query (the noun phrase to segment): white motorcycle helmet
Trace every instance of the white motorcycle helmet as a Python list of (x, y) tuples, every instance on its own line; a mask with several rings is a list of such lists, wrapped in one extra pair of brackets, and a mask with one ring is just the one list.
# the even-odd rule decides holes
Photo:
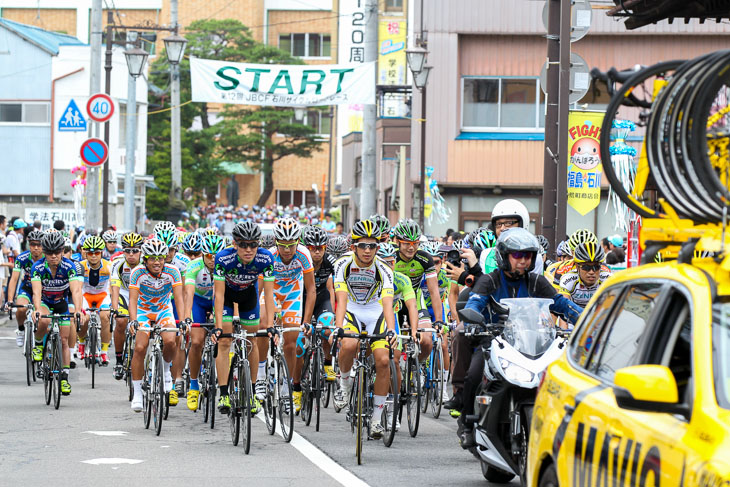
[(530, 221), (529, 212), (524, 204), (517, 200), (513, 199), (504, 199), (496, 204), (492, 212), (491, 219), (492, 229), (496, 229), (495, 222), (498, 219), (512, 217), (517, 218), (520, 222), (520, 227), (528, 229)]

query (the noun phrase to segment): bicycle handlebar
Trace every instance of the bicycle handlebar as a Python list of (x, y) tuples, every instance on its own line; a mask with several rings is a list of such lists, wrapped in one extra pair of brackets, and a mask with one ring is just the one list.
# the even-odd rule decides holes
[(9, 308), (18, 309), (33, 309), (33, 305), (29, 303), (30, 304), (23, 305), (19, 305), (12, 303), (7, 303), (7, 305)]
[(65, 314), (55, 314), (41, 315), (40, 318), (47, 319), (45, 318), (52, 319), (73, 318), (76, 316), (73, 314), (67, 313)]
[(154, 331), (165, 332), (178, 332), (179, 330), (178, 328), (174, 327), (157, 327), (141, 326), (137, 328), (137, 331), (150, 332)]

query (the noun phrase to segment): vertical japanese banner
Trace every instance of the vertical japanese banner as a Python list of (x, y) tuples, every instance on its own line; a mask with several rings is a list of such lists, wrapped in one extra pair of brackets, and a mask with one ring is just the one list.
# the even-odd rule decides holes
[(569, 157), (568, 161), (567, 203), (583, 216), (598, 207), (600, 199), (602, 168), (599, 146), (600, 134), (604, 113), (598, 112), (571, 111), (569, 115), (568, 144)]
[(379, 27), (378, 77), (378, 85), (405, 85), (406, 81), (406, 57), (405, 53), (406, 41), (406, 22), (402, 21), (381, 21)]

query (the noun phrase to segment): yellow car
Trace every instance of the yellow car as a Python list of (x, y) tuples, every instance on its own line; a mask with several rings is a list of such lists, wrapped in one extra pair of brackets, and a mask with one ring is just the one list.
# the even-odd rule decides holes
[(647, 265), (623, 271), (606, 282), (589, 303), (574, 331), (565, 354), (548, 368), (539, 390), (532, 419), (528, 451), (527, 486), (600, 487), (679, 486), (730, 487), (730, 275), (710, 257), (703, 264), (669, 263)]

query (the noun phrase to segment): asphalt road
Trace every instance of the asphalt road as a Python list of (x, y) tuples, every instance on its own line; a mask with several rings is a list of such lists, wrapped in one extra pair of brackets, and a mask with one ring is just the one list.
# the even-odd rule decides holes
[(417, 439), (409, 437), (405, 423), (389, 449), (380, 441), (367, 441), (364, 446), (364, 464), (358, 467), (355, 456), (355, 442), (343, 413), (337, 415), (331, 406), (322, 413), (320, 433), (295, 418), (295, 439), (288, 445), (277, 435), (270, 437), (262, 420), (253, 419), (251, 453), (245, 456), (242, 446), (232, 446), (227, 421), (218, 421), (214, 430), (202, 422), (202, 414), (188, 411), (183, 400), (171, 411), (159, 437), (143, 427), (142, 414), (131, 412), (123, 383), (113, 380), (110, 366), (97, 371), (96, 389), (91, 389), (89, 371), (79, 368), (71, 371), (72, 395), (62, 397), (59, 411), (44, 403), (42, 382), (26, 386), (24, 359), (14, 340), (14, 325), (3, 319), (0, 323), (0, 460), (0, 486), (17, 486), (29, 482), (58, 486), (101, 485), (108, 487), (139, 482), (155, 485), (184, 482), (202, 486), (239, 485), (252, 480), (257, 486), (308, 485), (316, 487), (399, 484), (424, 486), (437, 485), (486, 486), (478, 462), (459, 447), (455, 433), (457, 423), (446, 414), (435, 420), (428, 414), (422, 417)]

